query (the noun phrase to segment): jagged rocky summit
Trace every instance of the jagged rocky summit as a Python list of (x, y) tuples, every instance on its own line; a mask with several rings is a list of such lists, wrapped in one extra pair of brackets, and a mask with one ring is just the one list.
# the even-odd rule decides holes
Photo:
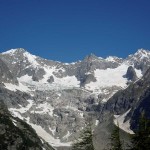
[[(135, 54), (131, 55), (124, 59), (112, 56), (105, 58), (98, 57), (92, 54), (86, 57), (81, 61), (70, 63), (63, 63), (45, 59), (31, 54), (22, 48), (17, 49), (12, 49), (0, 54), (0, 63), (1, 75), (0, 79), (2, 88), (7, 89), (2, 91), (1, 98), (7, 106), (13, 117), (17, 117), (23, 120), (34, 128), (37, 134), (50, 144), (56, 148), (61, 147), (69, 147), (74, 138), (78, 136), (79, 131), (83, 129), (87, 121), (92, 117), (93, 129), (103, 125), (104, 120), (110, 120), (109, 116), (114, 112), (116, 119), (120, 118), (122, 124), (121, 128), (126, 132), (130, 133), (134, 132), (136, 117), (134, 106), (137, 105), (137, 109), (143, 108), (145, 110), (142, 97), (143, 95), (143, 89), (140, 89), (142, 86), (137, 84), (144, 84), (146, 87), (149, 77), (147, 74), (150, 63), (150, 51), (142, 49), (138, 50)], [(139, 85), (139, 90), (133, 89)], [(133, 97), (135, 90), (139, 91)], [(131, 92), (131, 96), (127, 93)], [(126, 124), (122, 121), (123, 119)], [(104, 139), (108, 137), (103, 137)]]

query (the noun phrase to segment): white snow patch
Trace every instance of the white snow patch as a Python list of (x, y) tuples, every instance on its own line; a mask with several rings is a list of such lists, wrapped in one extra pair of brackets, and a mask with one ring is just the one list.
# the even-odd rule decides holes
[[(22, 105), (18, 105), (21, 107), (17, 109), (18, 108), (9, 108), (9, 112), (10, 111), (15, 114), (15, 116), (20, 118), (21, 114), (20, 116), (20, 113), (24, 113), (28, 111), (32, 106), (33, 104), (33, 100), (26, 100), (30, 103), (25, 107), (20, 106)], [(22, 117), (21, 116), (21, 118), (22, 118)]]
[(95, 126), (97, 126), (99, 124), (99, 120), (96, 120), (95, 122)]
[(105, 94), (109, 94), (110, 91), (106, 89), (105, 88), (102, 92)]
[(79, 114), (81, 117), (82, 119), (84, 115), (84, 113), (83, 112), (79, 112)]
[(85, 73), (85, 75), (90, 75), (91, 73), (92, 72), (89, 72)]
[(105, 99), (107, 98), (102, 98), (104, 99), (100, 102), (104, 103), (107, 102), (109, 98)]
[(58, 115), (54, 114), (53, 116), (56, 117), (60, 117)]
[(92, 91), (96, 93), (96, 92), (100, 93), (101, 89), (101, 88), (108, 87), (116, 86), (124, 88), (128, 85), (125, 84), (127, 83), (127, 79), (123, 77), (126, 73), (128, 68), (128, 65), (123, 64), (118, 67), (116, 68), (111, 69), (113, 68), (108, 68), (105, 70), (96, 69), (95, 72), (94, 70), (95, 76), (97, 81), (95, 82), (91, 82), (88, 84), (87, 84), (85, 88)]
[(33, 81), (32, 78), (32, 76), (30, 76), (26, 74), (27, 75), (21, 76), (22, 77), (18, 78), (17, 77), (18, 81), (23, 82), (31, 83), (29, 82)]
[(115, 119), (119, 117), (121, 115), (114, 115), (114, 117)]
[(71, 134), (68, 130), (67, 133), (63, 138), (64, 139), (68, 139)]
[(16, 126), (17, 126), (17, 121), (13, 119), (11, 119), (13, 124)]
[(4, 83), (6, 89), (13, 91), (17, 91), (17, 90), (25, 92), (29, 92), (30, 91), (28, 87), (23, 85), (22, 83), (19, 83), (19, 85), (17, 85), (9, 83)]
[(53, 129), (50, 127), (49, 126), (49, 130), (53, 133), (51, 134), (55, 135), (56, 129), (57, 128)]
[(51, 145), (55, 147), (64, 146), (71, 146), (72, 143), (70, 142), (63, 143), (59, 140), (61, 139), (56, 139), (53, 137), (48, 133), (40, 126), (30, 123), (29, 123), (35, 130), (37, 134), (41, 137), (47, 142)]
[(16, 110), (18, 109), (11, 108), (7, 109), (11, 112), (14, 117), (17, 117), (23, 120), (24, 119), (21, 115), (19, 111)]
[(56, 93), (58, 97), (61, 97), (62, 94), (60, 93)]
[(36, 109), (40, 109), (38, 110), (31, 111), (31, 113), (35, 113), (44, 114), (50, 114), (48, 115), (53, 116), (53, 111), (54, 109), (49, 103), (45, 102), (45, 103), (37, 105), (36, 108)]
[(130, 125), (129, 120), (125, 122), (124, 122), (126, 115), (130, 112), (130, 108), (128, 111), (121, 115), (115, 115), (115, 117), (114, 121), (115, 125), (119, 125), (119, 129), (120, 128), (126, 132), (131, 134), (135, 134), (134, 133), (130, 128)]
[(36, 60), (37, 56), (33, 55), (28, 52), (26, 52), (22, 54), (28, 59), (28, 60), (34, 68), (38, 67), (39, 65), (39, 64)]
[(60, 86), (64, 86), (64, 85), (68, 87), (79, 87), (80, 83), (75, 76), (65, 76), (67, 77), (60, 78), (56, 78), (54, 79), (56, 83), (62, 85)]
[(116, 58), (118, 57), (112, 56), (108, 56), (105, 60), (107, 61), (116, 62)]
[(13, 55), (13, 52), (14, 54), (17, 49), (11, 49), (7, 51), (2, 53), (3, 54), (8, 54)]
[[(20, 114), (20, 110), (18, 109), (9, 108), (9, 111), (11, 111), (14, 117), (17, 117), (21, 119), (26, 121), (26, 122), (32, 126), (32, 128), (34, 128), (37, 134), (47, 142), (51, 145), (55, 147), (64, 146), (71, 146), (72, 143), (70, 142), (63, 143), (59, 140), (61, 139), (56, 139), (51, 135), (44, 130), (41, 126), (34, 124), (30, 123), (30, 119), (29, 117), (25, 118), (23, 118)], [(26, 107), (29, 109), (29, 106)], [(22, 113), (22, 110), (21, 111)]]
[(142, 71), (135, 68), (134, 67), (137, 77), (140, 78), (143, 76), (142, 73)]

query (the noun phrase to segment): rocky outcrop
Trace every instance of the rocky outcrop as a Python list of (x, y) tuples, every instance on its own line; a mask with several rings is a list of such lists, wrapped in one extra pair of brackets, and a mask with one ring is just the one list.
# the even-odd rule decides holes
[[(45, 75), (45, 72), (43, 68), (37, 68), (33, 71), (35, 72), (31, 74), (32, 76), (33, 81), (38, 81), (43, 78), (43, 75)], [(28, 71), (27, 75), (29, 73)]]
[(149, 50), (139, 49), (135, 54), (131, 55), (129, 55), (129, 56), (125, 61), (129, 63), (129, 64), (133, 66), (137, 69), (138, 69), (142, 70), (142, 74), (146, 74), (144, 73), (149, 69), (150, 63), (150, 54)]
[(3, 83), (1, 82), (7, 83), (18, 84), (17, 78), (15, 77), (14, 76), (11, 72), (10, 70), (4, 62), (0, 59), (0, 82)]
[(96, 79), (93, 74), (87, 74), (87, 76), (86, 74), (82, 80), (80, 85), (83, 86), (84, 86), (89, 83), (92, 82), (96, 82)]
[(138, 78), (134, 69), (132, 66), (129, 66), (127, 72), (125, 76), (129, 81), (136, 81)]
[(47, 81), (47, 82), (52, 83), (54, 82), (54, 77), (52, 76), (50, 76), (48, 80)]

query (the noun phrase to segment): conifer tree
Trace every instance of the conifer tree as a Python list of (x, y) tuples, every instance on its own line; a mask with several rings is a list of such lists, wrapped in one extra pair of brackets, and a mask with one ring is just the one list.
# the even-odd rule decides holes
[(132, 138), (132, 146), (131, 150), (150, 150), (150, 120), (146, 119), (144, 115), (142, 115), (139, 120), (139, 124), (138, 128)]
[(93, 136), (92, 129), (90, 124), (89, 124), (85, 127), (86, 128), (82, 130), (84, 131), (81, 131), (79, 139), (76, 140), (74, 144), (73, 142), (72, 149), (73, 150), (94, 150), (93, 141)]
[(115, 127), (111, 135), (111, 139), (110, 137), (111, 142), (111, 146), (110, 150), (123, 150), (122, 145), (120, 138), (120, 132), (119, 125), (115, 126)]

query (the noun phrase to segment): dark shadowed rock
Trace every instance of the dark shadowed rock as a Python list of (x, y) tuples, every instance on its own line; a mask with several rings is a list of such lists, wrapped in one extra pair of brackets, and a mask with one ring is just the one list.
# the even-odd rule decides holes
[[(32, 77), (33, 81), (38, 81), (44, 77), (42, 76), (46, 73), (45, 72), (43, 68), (37, 68), (31, 72), (33, 72), (32, 75), (33, 73)], [(28, 72), (27, 73), (28, 75)]]
[(47, 81), (47, 82), (52, 83), (54, 82), (54, 77), (52, 76), (50, 76), (48, 80)]
[(86, 74), (81, 82), (81, 86), (85, 86), (85, 84), (87, 84), (91, 82), (96, 82), (96, 79), (93, 74), (88, 74), (87, 76)]
[(39, 81), (37, 76), (34, 74), (33, 73), (32, 80), (35, 81)]
[(138, 78), (134, 69), (132, 66), (129, 66), (127, 71), (126, 76), (127, 79), (132, 81), (136, 81)]

